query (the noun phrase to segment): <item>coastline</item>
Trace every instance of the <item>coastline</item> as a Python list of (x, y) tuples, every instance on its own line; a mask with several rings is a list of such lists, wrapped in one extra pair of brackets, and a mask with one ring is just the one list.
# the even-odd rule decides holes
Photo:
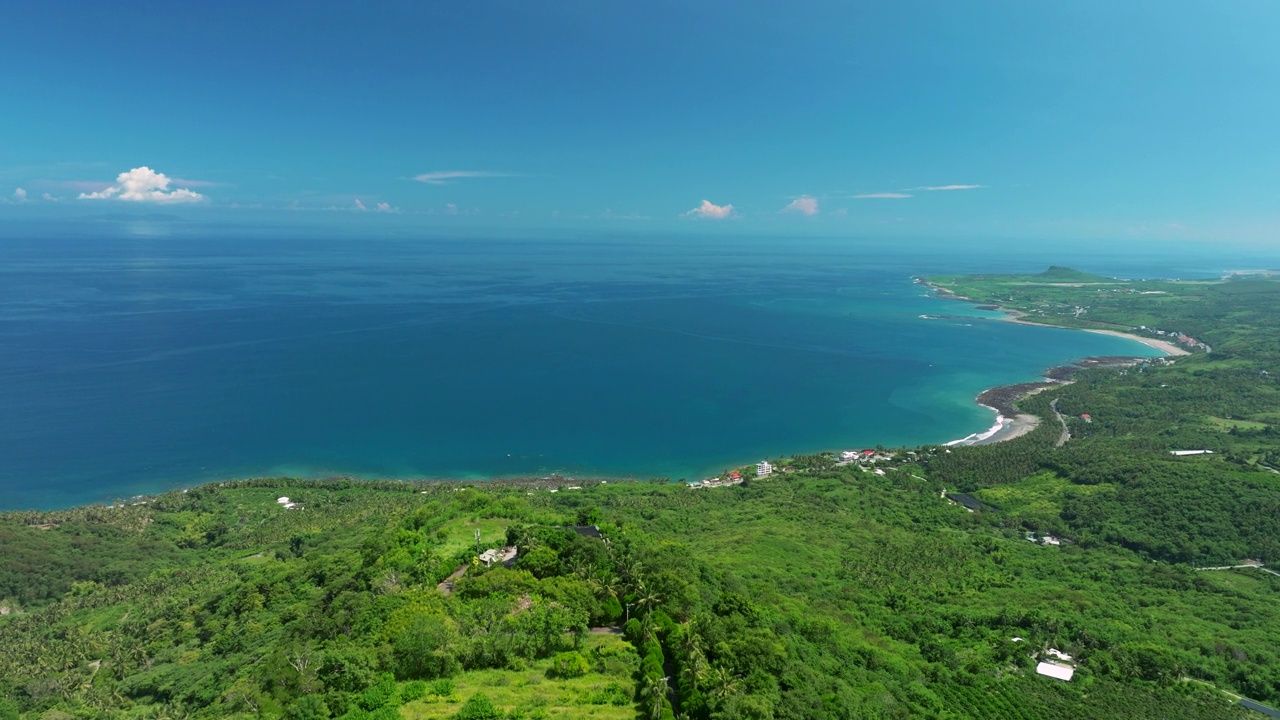
[(1170, 356), (1182, 356), (1191, 355), (1189, 351), (1169, 341), (1157, 339), (1119, 331), (1100, 329), (1090, 329), (1080, 328), (1086, 332), (1108, 335), (1132, 339), (1150, 347), (1160, 350)]
[[(1170, 341), (1148, 337), (1132, 333), (1115, 330), (1092, 328), (1082, 328), (1050, 324), (1025, 320), (1025, 314), (1011, 309), (995, 306), (1006, 315), (996, 320), (1004, 322), (1040, 327), (1075, 330), (1118, 337), (1133, 340), (1164, 353), (1168, 356), (1184, 356), (1192, 354), (1187, 350)], [(969, 302), (976, 302), (971, 300), (964, 299)], [(960, 299), (957, 295), (954, 299)]]
[[(1088, 367), (1112, 367), (1136, 364), (1145, 358), (1118, 357), (1088, 357), (1076, 364), (1052, 367), (1044, 373), (1044, 381), (998, 386), (983, 391), (975, 399), (978, 404), (996, 411), (995, 423), (986, 430), (944, 443), (943, 447), (957, 447), (987, 445), (1014, 439), (1030, 433), (1039, 426), (1041, 420), (1038, 416), (1017, 412), (1016, 402), (1052, 387), (1069, 384), (1071, 374)], [(931, 290), (937, 298), (981, 304), (982, 309), (999, 310), (1004, 316), (995, 319), (1002, 322), (1042, 327), (1077, 330), (1133, 340), (1171, 356), (1186, 356), (1192, 353), (1173, 342), (1115, 330), (1070, 327), (1026, 320), (1026, 313), (992, 303), (978, 301), (931, 282), (921, 276), (914, 276), (913, 281)]]

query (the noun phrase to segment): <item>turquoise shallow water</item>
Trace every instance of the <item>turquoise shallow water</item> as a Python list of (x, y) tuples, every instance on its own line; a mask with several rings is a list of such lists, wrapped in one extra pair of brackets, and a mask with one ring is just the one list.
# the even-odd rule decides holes
[(986, 387), (1034, 379), (1049, 366), (1090, 355), (1153, 354), (1138, 343), (1100, 335), (1007, 324), (962, 303), (931, 298), (909, 278), (917, 272), (1039, 270), (1042, 258), (820, 243), (664, 240), (615, 242), (222, 240), (189, 238), (8, 241), (0, 248), (0, 508), (53, 507), (100, 501), (215, 479), (265, 474), (464, 477), (546, 474), (696, 478), (736, 463), (792, 452), (948, 441), (988, 427), (993, 414), (972, 401)]

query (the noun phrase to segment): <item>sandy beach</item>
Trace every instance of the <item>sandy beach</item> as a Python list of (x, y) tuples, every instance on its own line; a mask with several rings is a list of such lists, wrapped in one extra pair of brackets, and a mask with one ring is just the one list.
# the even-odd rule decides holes
[(1019, 311), (1004, 308), (1000, 308), (1005, 314), (1001, 321), (1032, 326), (1076, 330), (1130, 339), (1161, 351), (1170, 356), (1188, 356), (1190, 352), (1172, 341), (1148, 337), (1131, 333), (1113, 330), (1085, 328), (1078, 328), (1024, 320), (1025, 314)]
[(1189, 351), (1170, 341), (1142, 336), (1118, 331), (1099, 329), (1083, 329), (1088, 332), (1132, 339), (1150, 347), (1160, 350), (1171, 356), (1181, 356), (1190, 355)]
[(991, 428), (980, 433), (975, 433), (960, 439), (945, 443), (946, 447), (961, 447), (979, 445), (987, 445), (1014, 439), (1030, 432), (1039, 426), (1040, 420), (1038, 416), (1022, 413), (1017, 413), (1011, 418), (1002, 414), (998, 413), (995, 423)]
[(1002, 427), (996, 432), (985, 438), (975, 440), (971, 445), (987, 445), (1014, 439), (1029, 433), (1037, 428), (1041, 421), (1038, 416), (1027, 414), (1017, 414), (1012, 419), (1002, 418)]

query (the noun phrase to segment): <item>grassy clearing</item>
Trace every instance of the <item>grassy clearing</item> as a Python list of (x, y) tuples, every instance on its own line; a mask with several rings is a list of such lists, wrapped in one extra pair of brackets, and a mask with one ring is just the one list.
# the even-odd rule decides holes
[[(429, 696), (401, 707), (401, 716), (410, 720), (451, 719), (467, 700), (477, 693), (485, 694), (495, 706), (506, 713), (515, 713), (532, 718), (566, 719), (589, 718), (593, 720), (634, 720), (637, 710), (631, 701), (635, 685), (632, 675), (638, 665), (638, 657), (628, 642), (616, 635), (590, 635), (581, 653), (593, 663), (593, 671), (577, 678), (559, 679), (548, 677), (547, 672), (552, 663), (550, 659), (540, 661), (523, 670), (503, 670), (495, 669), (471, 671), (453, 678), (455, 689), (450, 697)], [(611, 704), (606, 699), (609, 695), (626, 701), (620, 705)], [(601, 663), (598, 657), (609, 658)]]
[(1267, 427), (1266, 423), (1247, 420), (1222, 418), (1220, 417), (1209, 416), (1206, 419), (1210, 426), (1225, 432), (1233, 429), (1250, 430), (1263, 430)]
[(512, 521), (502, 518), (460, 518), (444, 524), (440, 529), (447, 534), (447, 538), (442, 542), (440, 551), (443, 556), (447, 556), (467, 548), (475, 548), (475, 530), (479, 530), (481, 534), (481, 545), (486, 546), (505, 543), (506, 531)]
[(979, 499), (999, 508), (1005, 513), (1022, 518), (1034, 518), (1047, 519), (1059, 516), (1064, 501), (1071, 495), (1082, 495), (1115, 491), (1112, 486), (1104, 484), (1090, 486), (1076, 484), (1051, 472), (1041, 472), (1015, 484), (988, 487), (973, 494)]

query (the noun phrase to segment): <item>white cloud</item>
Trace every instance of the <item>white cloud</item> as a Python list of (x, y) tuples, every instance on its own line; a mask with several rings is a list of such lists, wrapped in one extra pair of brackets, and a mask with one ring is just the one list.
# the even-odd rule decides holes
[(691, 216), (699, 218), (718, 219), (724, 219), (732, 216), (733, 210), (733, 204), (727, 204), (722, 206), (713, 204), (709, 201), (704, 199), (700, 206), (694, 208), (683, 214), (686, 216)]
[[(355, 210), (363, 212), (371, 210), (382, 213), (396, 213), (400, 212), (399, 208), (393, 206), (386, 202), (378, 202), (371, 208), (366, 205), (360, 198), (353, 198)], [(332, 208), (336, 210), (341, 208)]]
[(185, 188), (168, 190), (172, 180), (163, 174), (156, 172), (145, 166), (141, 166), (119, 174), (115, 184), (99, 191), (79, 194), (79, 199), (105, 200), (112, 199), (129, 202), (143, 202), (163, 204), (173, 204), (206, 200), (205, 196)]
[(870, 193), (855, 195), (852, 197), (855, 199), (900, 199), (913, 197), (910, 194), (897, 192), (879, 192), (877, 193)]
[(808, 216), (816, 215), (819, 211), (819, 202), (817, 198), (810, 196), (802, 196), (795, 199), (779, 212), (793, 212), (802, 214)]
[(974, 184), (952, 184), (954, 185), (932, 186), (926, 186), (911, 188), (909, 190), (918, 191), (945, 191), (968, 190), (984, 188), (986, 186)]
[(43, 200), (50, 202), (57, 202), (61, 200), (61, 197), (56, 197), (45, 191), (41, 196)]
[(436, 185), (445, 184), (450, 180), (474, 178), (513, 177), (512, 173), (477, 170), (452, 170), (450, 171), (436, 171), (424, 173), (414, 176), (414, 180), (419, 182)]
[(13, 192), (13, 198), (15, 203), (23, 203), (27, 201), (27, 192), (24, 188), (18, 187)]

